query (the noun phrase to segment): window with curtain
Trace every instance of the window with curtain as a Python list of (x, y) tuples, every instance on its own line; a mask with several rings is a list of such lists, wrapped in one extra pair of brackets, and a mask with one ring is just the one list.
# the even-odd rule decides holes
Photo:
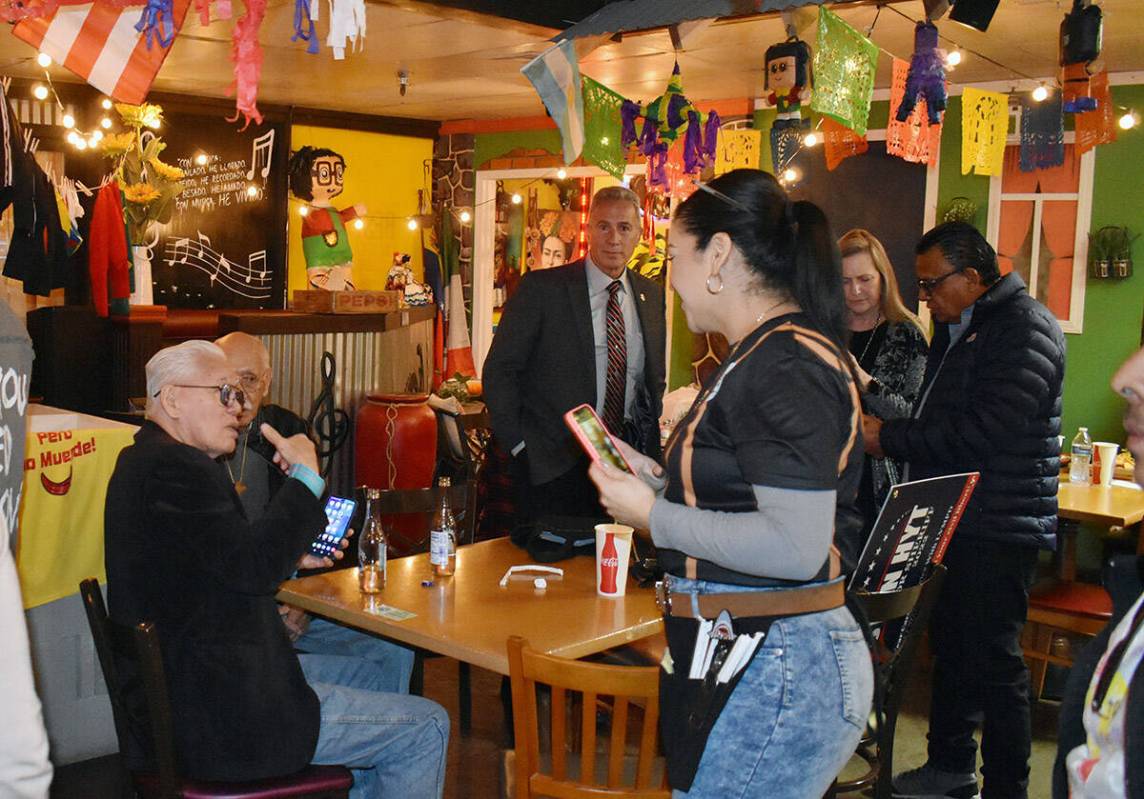
[(997, 251), (1001, 273), (1016, 271), (1023, 278), (1031, 293), (1054, 313), (1066, 333), (1082, 333), (1087, 250), (1087, 233), (1090, 220), (1093, 165), (1093, 151), (1077, 156), (1071, 133), (1067, 133), (1063, 162), (1061, 166), (1024, 173), (1019, 168), (1019, 144), (1012, 139), (1006, 150), (1002, 175), (991, 177), (988, 239)]

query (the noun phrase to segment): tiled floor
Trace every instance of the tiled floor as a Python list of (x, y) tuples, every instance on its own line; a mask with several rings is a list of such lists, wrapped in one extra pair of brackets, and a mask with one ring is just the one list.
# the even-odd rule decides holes
[[(469, 735), (461, 735), (457, 727), (457, 670), (455, 662), (442, 658), (426, 660), (425, 673), (426, 694), (445, 706), (455, 723), (449, 749), (445, 797), (449, 799), (494, 799), (499, 796), (500, 774), (504, 737), (504, 725), (500, 699), (501, 676), (477, 669), (472, 672), (473, 726)], [(52, 799), (111, 799), (118, 796), (118, 765), (115, 756), (68, 766), (59, 770), (52, 791)], [(928, 701), (928, 673), (922, 669), (915, 680), (905, 712), (900, 716), (895, 747), (895, 765), (898, 770), (918, 765), (925, 760), (925, 714)], [(1029, 799), (1050, 799), (1050, 772), (1055, 753), (1057, 706), (1049, 701), (1035, 704), (1033, 718), (1034, 738)]]

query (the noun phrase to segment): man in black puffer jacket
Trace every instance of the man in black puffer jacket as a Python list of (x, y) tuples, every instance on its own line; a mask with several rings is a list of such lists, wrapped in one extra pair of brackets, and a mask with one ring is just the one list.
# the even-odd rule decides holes
[(1027, 795), (1028, 763), (1031, 742), (1027, 670), (1018, 644), (1039, 549), (1055, 547), (1060, 427), (1065, 350), (1062, 332), (1052, 313), (1030, 295), (1016, 272), (1001, 277), (995, 252), (976, 229), (965, 223), (946, 223), (928, 232), (916, 247), (919, 290), (936, 324), (920, 398), (910, 419), (864, 419), (867, 452), (908, 462), (909, 480), (979, 470), (982, 476), (943, 561), (949, 571), (932, 617), (930, 635), (935, 658), (927, 764), (894, 777), (895, 795), (971, 797), (977, 794), (975, 729), (982, 718), (983, 796), (1021, 799)]

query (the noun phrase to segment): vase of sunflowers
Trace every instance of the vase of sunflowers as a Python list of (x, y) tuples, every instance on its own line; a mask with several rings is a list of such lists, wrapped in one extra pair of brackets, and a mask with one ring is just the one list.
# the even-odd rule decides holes
[(183, 191), (183, 170), (160, 159), (166, 145), (156, 132), (162, 125), (162, 108), (154, 104), (131, 105), (115, 104), (126, 131), (105, 136), (100, 143), (103, 154), (114, 161), (113, 177), (118, 181), (123, 195), (124, 215), (133, 255), (137, 292), (132, 297), (133, 304), (151, 304), (150, 255), (158, 236), (157, 226), (169, 223), (175, 205), (174, 200)]

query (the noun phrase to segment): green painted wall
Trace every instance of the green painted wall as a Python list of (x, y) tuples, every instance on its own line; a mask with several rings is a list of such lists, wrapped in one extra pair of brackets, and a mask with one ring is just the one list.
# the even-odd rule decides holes
[(554, 154), (562, 154), (562, 145), (559, 132), (554, 129), (541, 130), (519, 131), (500, 133), (484, 133), (475, 135), (474, 154), (474, 164), (479, 170), (491, 159), (502, 157), (506, 154), (520, 148), (528, 150), (541, 149)]

